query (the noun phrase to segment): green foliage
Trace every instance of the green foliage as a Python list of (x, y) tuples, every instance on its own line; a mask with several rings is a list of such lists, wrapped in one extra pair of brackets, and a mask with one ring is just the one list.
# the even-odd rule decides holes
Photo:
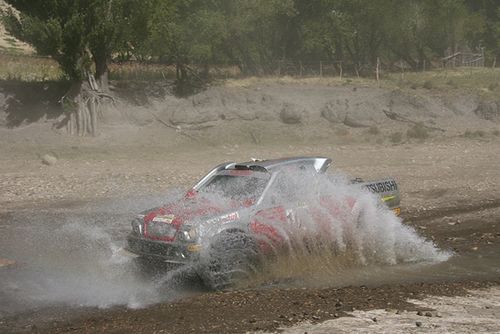
[(269, 74), (289, 60), (302, 63), (324, 61), (335, 63), (338, 72), (342, 63), (343, 70), (351, 73), (372, 75), (378, 58), (386, 67), (403, 62), (415, 70), (430, 66), (434, 60), (467, 46), (474, 48), (483, 47), (491, 61), (496, 55), (500, 65), (500, 11), (497, 0), (301, 0), (74, 0), (70, 1), (52, 0), (37, 1), (27, 0), (7, 0), (20, 14), (6, 10), (2, 16), (8, 31), (16, 37), (33, 45), (39, 54), (49, 55), (59, 62), (68, 77), (79, 79), (94, 64), (97, 76), (105, 72), (112, 56), (122, 60), (154, 61), (177, 66), (177, 78), (184, 80), (192, 68), (202, 68), (207, 75), (210, 65), (237, 64), (244, 74)]
[(116, 51), (123, 39), (124, 28), (126, 21), (123, 12), (126, 1), (98, 0), (74, 0), (70, 1), (48, 0), (35, 2), (28, 0), (7, 0), (6, 2), (19, 11), (19, 16), (13, 10), (8, 9), (2, 12), (3, 22), (9, 33), (19, 39), (32, 45), (40, 55), (51, 56), (59, 63), (64, 73), (72, 80), (81, 80), (87, 72), (91, 70), (92, 63), (95, 63), (98, 76), (107, 69), (107, 63), (111, 57), (112, 52)]

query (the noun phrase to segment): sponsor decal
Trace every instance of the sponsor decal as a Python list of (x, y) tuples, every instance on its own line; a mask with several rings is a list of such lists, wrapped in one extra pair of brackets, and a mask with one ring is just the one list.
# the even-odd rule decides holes
[(396, 198), (397, 197), (393, 195), (391, 196), (386, 196), (382, 197), (382, 201), (384, 201), (384, 202), (392, 200)]
[(366, 187), (367, 188), (371, 191), (375, 193), (380, 193), (396, 191), (398, 190), (398, 186), (394, 180), (389, 180), (385, 181), (367, 184)]
[(155, 222), (170, 223), (174, 220), (175, 216), (171, 214), (169, 215), (159, 215), (152, 219), (154, 220), (151, 221)]
[(201, 245), (199, 244), (192, 244), (187, 247), (187, 250), (190, 252), (199, 252), (201, 249)]
[(240, 217), (238, 212), (233, 212), (221, 216), (219, 217), (213, 218), (207, 221), (207, 223), (211, 224), (212, 223), (225, 223), (235, 221), (239, 219)]

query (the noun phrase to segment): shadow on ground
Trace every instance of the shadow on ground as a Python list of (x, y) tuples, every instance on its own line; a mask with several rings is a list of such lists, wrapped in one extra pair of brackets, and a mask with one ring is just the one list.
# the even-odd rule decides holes
[(69, 85), (66, 81), (27, 82), (16, 80), (0, 80), (0, 111), (4, 111), (5, 115), (0, 115), (0, 123), (4, 123), (8, 128), (13, 128), (39, 121), (44, 118), (49, 119), (56, 119), (64, 112), (59, 103), (61, 98), (68, 89)]

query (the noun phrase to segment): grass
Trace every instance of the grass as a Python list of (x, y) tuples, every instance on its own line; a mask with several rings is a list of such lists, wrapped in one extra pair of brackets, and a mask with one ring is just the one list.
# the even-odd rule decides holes
[(110, 65), (110, 80), (122, 80), (127, 81), (131, 80), (136, 81), (156, 81), (175, 78), (176, 74), (176, 71), (174, 66), (155, 64), (147, 64), (136, 62), (127, 62), (123, 63), (114, 63)]
[(478, 93), (483, 97), (496, 98), (500, 95), (500, 68), (486, 68), (462, 67), (453, 69), (437, 69), (424, 72), (406, 72), (402, 78), (400, 73), (390, 73), (385, 76), (383, 84), (401, 88), (422, 88), (430, 90), (445, 91), (460, 89)]
[(325, 76), (321, 77), (317, 76), (307, 77), (283, 76), (271, 76), (248, 76), (230, 77), (226, 80), (224, 80), (223, 84), (229, 87), (240, 87), (244, 88), (249, 87), (268, 84), (280, 84), (313, 85), (336, 86), (352, 86), (353, 88), (358, 87), (368, 87), (376, 85), (376, 81), (368, 78), (358, 78), (352, 77), (348, 78), (344, 77), (342, 79), (337, 76), (333, 77), (329, 77)]
[(58, 65), (55, 61), (49, 58), (31, 56), (20, 54), (15, 55), (11, 53), (6, 54), (0, 52), (0, 80), (14, 80), (30, 82), (58, 80), (62, 78), (63, 74)]
[[(493, 98), (500, 96), (500, 68), (471, 68), (439, 69), (422, 72), (407, 72), (402, 77), (400, 73), (385, 73), (380, 83), (373, 78), (367, 78), (328, 76), (295, 77), (289, 76), (282, 76), (244, 77), (237, 66), (221, 66), (219, 67), (211, 67), (209, 73), (212, 78), (222, 79), (223, 85), (237, 87), (246, 87), (268, 83), (308, 85), (313, 84), (339, 86), (368, 87), (379, 86), (387, 88), (400, 88), (423, 89), (435, 91), (468, 90), (478, 93), (482, 96)], [(38, 57), (23, 53), (21, 49), (9, 45), (0, 47), (0, 79), (15, 79), (25, 81), (35, 81), (58, 80), (64, 75), (56, 62), (50, 58)], [(170, 65), (141, 63), (137, 62), (127, 62), (110, 64), (110, 79), (115, 80), (156, 81), (175, 79), (175, 67)]]

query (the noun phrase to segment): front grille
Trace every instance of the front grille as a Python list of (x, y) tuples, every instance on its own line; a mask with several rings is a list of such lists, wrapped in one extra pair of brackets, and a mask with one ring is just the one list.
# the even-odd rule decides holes
[(186, 262), (193, 259), (196, 254), (186, 250), (186, 247), (170, 243), (157, 241), (141, 238), (131, 234), (128, 237), (128, 250), (138, 255), (149, 257), (160, 258), (167, 262), (173, 262), (177, 263)]
[(175, 236), (176, 232), (177, 231), (175, 227), (168, 223), (162, 222), (152, 221), (147, 223), (146, 227), (146, 231), (145, 235), (148, 237), (159, 238), (172, 238)]

